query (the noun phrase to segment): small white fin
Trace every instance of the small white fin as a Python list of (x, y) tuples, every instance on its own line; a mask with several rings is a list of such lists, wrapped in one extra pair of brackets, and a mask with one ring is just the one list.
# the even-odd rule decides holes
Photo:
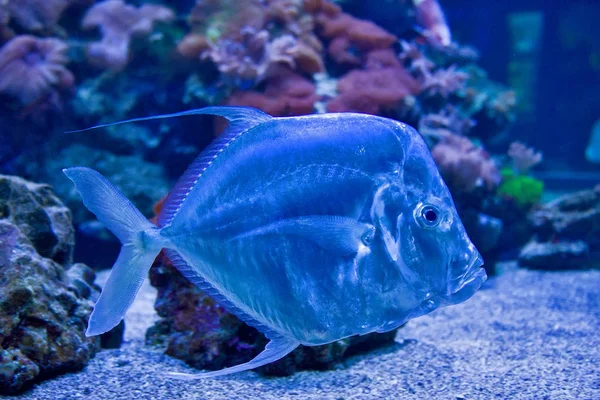
[(248, 362), (216, 371), (194, 374), (178, 373), (172, 372), (166, 373), (169, 377), (182, 380), (191, 380), (207, 378), (212, 378), (249, 370), (274, 362), (282, 358), (294, 350), (299, 344), (298, 342), (282, 337), (278, 337), (268, 342), (264, 350), (252, 360)]
[(323, 215), (325, 216), (306, 216), (282, 220), (262, 227), (257, 228), (232, 238), (230, 241), (239, 240), (258, 235), (275, 234), (297, 235), (313, 241), (324, 249), (340, 256), (350, 256), (357, 253), (361, 245), (367, 245), (372, 241), (375, 231), (375, 226), (368, 224), (359, 222), (354, 219), (348, 217)]

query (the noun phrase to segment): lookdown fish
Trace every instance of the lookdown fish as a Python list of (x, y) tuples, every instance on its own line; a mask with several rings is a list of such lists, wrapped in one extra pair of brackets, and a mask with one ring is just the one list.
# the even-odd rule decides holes
[(217, 371), (195, 374), (170, 374), (183, 379), (214, 377), (259, 367), (284, 357), (299, 345), (312, 346), (326, 344), (349, 336), (388, 331), (437, 308), (462, 302), (472, 296), (487, 279), (480, 255), (467, 235), (449, 193), (422, 138), (413, 128), (394, 120), (364, 114), (341, 113), (275, 118), (256, 109), (240, 107), (207, 107), (201, 109), (118, 122), (124, 122), (202, 114), (218, 115), (229, 120), (229, 128), (199, 155), (166, 198), (156, 226), (147, 220), (111, 183), (93, 169), (78, 167), (64, 169), (88, 207), (124, 244), (91, 315), (86, 334), (90, 336), (106, 332), (119, 323), (131, 305), (156, 256), (162, 249), (181, 273), (236, 316), (265, 334), (269, 341), (264, 351), (251, 361)]

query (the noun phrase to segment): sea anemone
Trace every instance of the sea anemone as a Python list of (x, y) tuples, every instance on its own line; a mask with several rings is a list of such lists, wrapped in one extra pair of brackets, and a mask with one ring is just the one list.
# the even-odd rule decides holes
[(63, 41), (53, 38), (39, 38), (28, 35), (21, 35), (10, 40), (0, 50), (0, 92), (19, 99), (23, 105), (28, 105), (40, 100), (58, 90), (72, 87), (74, 80), (73, 74), (66, 67), (68, 60), (66, 54), (67, 46)]

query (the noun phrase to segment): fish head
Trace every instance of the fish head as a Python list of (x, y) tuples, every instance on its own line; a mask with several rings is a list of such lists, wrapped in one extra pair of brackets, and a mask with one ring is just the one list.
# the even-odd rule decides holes
[(483, 265), (482, 257), (471, 241), (458, 214), (452, 198), (425, 144), (417, 132), (411, 129), (415, 135), (407, 151), (404, 166), (395, 171), (397, 176), (381, 187), (375, 197), (372, 212), (372, 217), (379, 233), (388, 258), (399, 273), (401, 283), (396, 288), (398, 302), (404, 303), (398, 309), (398, 321), (404, 321), (430, 312), (439, 307), (459, 303), (468, 299), (480, 288), (487, 278)]

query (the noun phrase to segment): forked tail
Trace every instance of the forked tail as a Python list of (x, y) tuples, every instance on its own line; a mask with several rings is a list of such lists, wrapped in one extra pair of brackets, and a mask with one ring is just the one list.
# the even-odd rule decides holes
[(162, 248), (167, 242), (160, 234), (160, 230), (143, 216), (109, 181), (96, 171), (86, 167), (75, 167), (62, 170), (66, 176), (73, 182), (85, 205), (106, 227), (118, 237), (122, 244), (122, 248), (99, 298), (90, 317), (87, 330), (86, 336), (98, 335), (108, 331), (118, 325), (133, 302), (154, 260)]

